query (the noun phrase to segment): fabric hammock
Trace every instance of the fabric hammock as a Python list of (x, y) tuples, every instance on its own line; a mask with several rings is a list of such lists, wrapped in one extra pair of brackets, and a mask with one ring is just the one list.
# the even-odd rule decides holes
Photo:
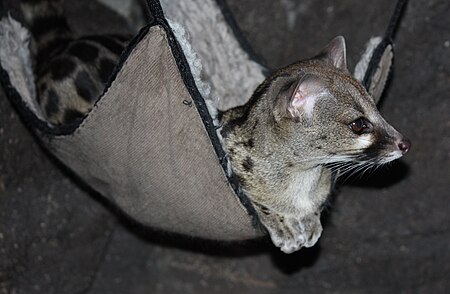
[[(10, 18), (0, 22), (0, 62), (0, 78), (5, 91), (22, 118), (51, 152), (90, 186), (114, 203), (132, 218), (145, 225), (163, 230), (202, 238), (222, 240), (242, 240), (258, 237), (265, 233), (257, 218), (250, 201), (244, 194), (232, 172), (216, 131), (218, 126), (214, 118), (217, 108), (222, 110), (245, 103), (257, 86), (266, 77), (266, 69), (254, 56), (240, 35), (228, 11), (222, 1), (208, 0), (202, 1), (194, 0), (164, 1), (150, 0), (149, 5), (153, 21), (142, 29), (125, 50), (103, 93), (87, 116), (77, 125), (54, 126), (45, 121), (36, 102), (27, 31), (18, 23)], [(384, 37), (372, 40), (355, 73), (356, 78), (366, 81), (369, 91), (379, 96), (384, 86), (392, 59), (392, 46)], [(374, 62), (374, 49), (384, 46)], [(373, 71), (367, 79), (366, 72)]]

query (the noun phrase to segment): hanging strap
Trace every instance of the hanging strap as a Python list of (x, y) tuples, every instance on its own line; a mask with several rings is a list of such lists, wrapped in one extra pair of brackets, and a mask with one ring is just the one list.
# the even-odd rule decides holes
[(158, 19), (164, 19), (164, 15), (160, 2), (157, 0), (148, 0), (147, 3), (152, 17)]
[(383, 39), (375, 49), (370, 61), (363, 80), (362, 83), (365, 87), (365, 88), (369, 90), (371, 83), (376, 72), (378, 68), (384, 53), (388, 46), (392, 46), (394, 36), (399, 24), (400, 19), (405, 9), (408, 0), (398, 0), (393, 13), (391, 17)]

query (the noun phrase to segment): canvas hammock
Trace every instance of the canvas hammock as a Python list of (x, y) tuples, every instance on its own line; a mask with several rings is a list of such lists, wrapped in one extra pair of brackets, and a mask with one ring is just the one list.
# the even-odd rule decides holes
[[(149, 0), (149, 6), (154, 21), (140, 30), (125, 50), (103, 93), (87, 116), (77, 125), (53, 126), (44, 120), (36, 103), (33, 74), (26, 30), (10, 17), (0, 21), (0, 79), (7, 95), (23, 119), (50, 151), (90, 186), (114, 203), (128, 215), (146, 226), (202, 238), (222, 240), (243, 240), (257, 237), (264, 234), (251, 205), (232, 172), (217, 132), (216, 111), (243, 104), (266, 76), (266, 70), (250, 51), (222, 1), (210, 0)], [(373, 95), (380, 96), (387, 78), (392, 58), (391, 33), (382, 38), (373, 38), (356, 69), (355, 76), (362, 81)]]

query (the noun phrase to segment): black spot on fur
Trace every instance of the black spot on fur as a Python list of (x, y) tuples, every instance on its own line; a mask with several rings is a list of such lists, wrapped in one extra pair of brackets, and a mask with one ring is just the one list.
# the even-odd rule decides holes
[(254, 141), (253, 139), (249, 139), (249, 140), (241, 142), (236, 143), (244, 146), (248, 148), (253, 148), (254, 146)]
[(87, 72), (86, 71), (82, 71), (77, 74), (77, 75), (75, 79), (75, 84), (76, 90), (78, 95), (88, 102), (90, 102), (95, 101), (98, 95), (95, 84), (94, 83)]
[(61, 16), (52, 15), (52, 16), (38, 18), (33, 21), (31, 28), (31, 32), (34, 37), (38, 38), (47, 34), (55, 32), (59, 33), (69, 31), (69, 27), (65, 18)]
[(74, 71), (76, 67), (76, 65), (71, 59), (67, 58), (58, 58), (51, 62), (50, 66), (50, 70), (52, 78), (56, 81), (64, 79), (70, 76)]
[(265, 215), (269, 215), (271, 214), (269, 209), (265, 206), (260, 204), (257, 204), (263, 214), (264, 213)]
[(222, 121), (223, 115), (224, 117), (225, 112), (223, 111), (218, 110), (217, 117), (218, 120), (221, 121)]
[(322, 146), (316, 146), (316, 149), (320, 149), (318, 150), (322, 149)]
[(243, 168), (247, 171), (251, 171), (253, 169), (254, 165), (254, 163), (252, 159), (248, 156), (247, 156), (245, 160), (244, 160), (242, 164)]
[(244, 142), (244, 146), (251, 148), (255, 147), (254, 146), (254, 140), (252, 139), (250, 139), (246, 142)]
[(240, 185), (244, 187), (246, 186), (246, 182), (244, 178), (240, 177), (239, 175), (235, 175)]
[(59, 112), (59, 99), (60, 99), (56, 92), (52, 89), (51, 88), (48, 92), (47, 97), (47, 102), (45, 106), (45, 112), (47, 117), (50, 117)]
[(55, 38), (40, 46), (36, 58), (36, 68), (38, 71), (38, 75), (40, 74), (42, 69), (45, 69), (48, 64), (49, 59), (57, 55), (63, 51), (68, 45), (71, 41), (71, 39), (67, 37), (55, 37)]
[(255, 130), (257, 125), (258, 125), (259, 121), (260, 120), (256, 119), (252, 128), (252, 132), (253, 131)]
[(229, 131), (229, 130), (226, 126), (225, 124), (220, 132), (221, 136), (225, 139), (228, 137)]
[(326, 140), (327, 138), (327, 136), (325, 135), (323, 135), (319, 138), (322, 140)]
[(65, 124), (73, 123), (82, 120), (85, 115), (85, 114), (77, 110), (73, 109), (67, 109), (64, 113), (64, 120), (63, 118)]
[(41, 102), (41, 95), (43, 95), (47, 89), (47, 84), (45, 83), (41, 83), (39, 86), (39, 90), (36, 96), (36, 99), (39, 105)]
[(41, 92), (45, 92), (47, 89), (47, 84), (45, 83), (41, 83), (39, 86), (39, 91)]
[(68, 51), (69, 53), (70, 54), (78, 58), (82, 61), (87, 63), (91, 63), (95, 61), (98, 56), (99, 50), (94, 46), (90, 44), (86, 43), (82, 42), (84, 43), (77, 43), (71, 46)]
[(96, 42), (100, 44), (107, 49), (116, 55), (120, 55), (124, 49), (124, 45), (122, 45), (120, 41), (118, 41), (114, 40), (114, 36), (91, 36), (83, 38), (84, 40), (88, 40)]
[(106, 84), (108, 81), (115, 67), (115, 63), (112, 60), (104, 58), (100, 60), (98, 72), (102, 83)]

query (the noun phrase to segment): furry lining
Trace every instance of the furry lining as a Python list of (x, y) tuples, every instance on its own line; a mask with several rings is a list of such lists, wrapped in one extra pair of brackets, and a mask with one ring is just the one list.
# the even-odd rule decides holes
[(3, 18), (0, 22), (0, 62), (2, 66), (8, 73), (11, 83), (17, 90), (30, 110), (34, 112), (38, 118), (43, 119), (43, 116), (40, 107), (37, 102), (31, 55), (29, 44), (31, 39), (29, 31), (25, 28), (17, 21), (10, 16)]
[[(178, 1), (162, 0), (161, 4), (167, 18), (171, 20), (170, 25), (182, 46), (194, 76), (198, 88), (203, 96), (202, 83), (197, 83), (200, 79), (210, 85), (210, 94), (203, 98), (211, 102), (209, 108), (212, 116), (214, 116), (213, 108), (224, 110), (247, 103), (256, 88), (265, 78), (263, 66), (252, 60), (247, 52), (241, 47), (232, 30), (227, 23), (221, 10), (215, 0), (190, 0)], [(186, 41), (191, 44), (193, 55), (186, 48)], [(186, 30), (188, 34), (180, 34), (180, 25)], [(197, 64), (199, 58), (202, 64)]]
[(367, 42), (365, 51), (361, 57), (355, 68), (354, 72), (354, 76), (358, 81), (362, 82), (362, 80), (363, 80), (371, 59), (375, 49), (379, 45), (382, 40), (382, 38), (378, 36), (377, 37), (373, 37)]
[[(383, 53), (380, 61), (378, 65), (375, 73), (372, 77), (367, 89), (374, 99), (377, 104), (383, 92), (388, 79), (392, 63), (394, 53), (392, 45), (388, 45)], [(367, 42), (366, 49), (362, 56), (360, 60), (355, 67), (354, 76), (358, 81), (363, 82), (370, 63), (374, 53), (379, 44), (383, 41), (381, 37), (373, 37)]]
[(202, 69), (203, 69), (201, 61), (199, 58), (197, 53), (193, 49), (188, 36), (184, 27), (178, 23), (169, 19), (167, 19), (168, 22), (173, 31), (176, 36), (178, 41), (189, 64), (190, 69), (196, 85), (200, 93), (205, 100), (206, 103), (211, 116), (214, 120), (217, 114), (217, 110), (211, 102), (210, 93), (211, 95), (211, 85), (206, 81), (202, 79)]

